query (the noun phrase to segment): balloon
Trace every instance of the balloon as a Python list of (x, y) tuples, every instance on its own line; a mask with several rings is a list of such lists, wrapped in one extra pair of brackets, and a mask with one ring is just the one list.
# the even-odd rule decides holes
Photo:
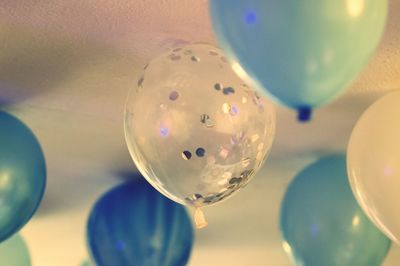
[(16, 118), (4, 112), (0, 112), (0, 242), (1, 242), (16, 232), (25, 225), (35, 212), (40, 203), (44, 193), (46, 178), (46, 173), (45, 160), (39, 143), (31, 131), (20, 121)]
[(82, 266), (94, 266), (90, 261), (86, 261), (86, 260), (82, 262), (81, 265)]
[(213, 26), (216, 36), (224, 51), (235, 65), (237, 61), (242, 66), (235, 68), (240, 75), (251, 78), (254, 83), (263, 88), (277, 101), (292, 108), (299, 110), (299, 120), (305, 120), (309, 119), (311, 108), (322, 105), (332, 100), (354, 80), (366, 64), (377, 46), (384, 28), (388, 4), (386, 0), (317, 0), (294, 1), (290, 0), (251, 0), (247, 1), (239, 0), (216, 0), (210, 2), (210, 8)]
[(284, 249), (293, 258), (295, 265), (308, 266), (320, 265), (339, 266), (380, 266), (390, 247), (390, 240), (373, 225), (358, 205), (351, 192), (346, 173), (346, 160), (344, 155), (336, 155), (323, 158), (301, 171), (290, 184), (284, 197), (281, 209), (280, 226), (284, 241)]
[(31, 264), (29, 253), (28, 249), (24, 241), (19, 234), (16, 234), (0, 244), (0, 264), (6, 266), (30, 266)]
[(167, 199), (151, 187), (147, 182), (134, 180), (123, 184), (109, 191), (97, 201), (90, 214), (87, 229), (88, 244), (93, 261), (99, 266), (153, 266), (157, 265), (172, 266), (186, 265), (190, 255), (193, 241), (193, 227), (186, 211), (183, 207)]
[(400, 90), (385, 96), (372, 105), (361, 117), (357, 123), (352, 133), (348, 147), (348, 156), (347, 163), (349, 180), (353, 191), (356, 198), (363, 209), (370, 218), (386, 235), (394, 241), (400, 244), (400, 160)]
[(165, 53), (153, 60), (145, 68), (143, 76), (139, 79), (137, 87), (132, 90), (128, 99), (125, 116), (125, 134), (128, 147), (137, 167), (150, 183), (159, 191), (176, 202), (200, 207), (218, 202), (228, 197), (248, 183), (263, 163), (271, 147), (275, 129), (275, 115), (273, 107), (240, 80), (232, 70), (219, 49), (205, 44), (195, 44)]

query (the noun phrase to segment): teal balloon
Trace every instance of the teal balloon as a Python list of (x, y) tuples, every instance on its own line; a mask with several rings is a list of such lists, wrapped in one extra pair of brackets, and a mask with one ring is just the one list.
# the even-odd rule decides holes
[(377, 229), (362, 211), (352, 193), (347, 176), (345, 155), (336, 155), (323, 158), (301, 171), (294, 179), (289, 186), (284, 197), (281, 208), (280, 225), (281, 231), (284, 241), (284, 249), (292, 258), (296, 265), (303, 266), (379, 266), (386, 256), (391, 244), (390, 240)]
[(141, 175), (137, 174), (135, 179), (141, 179), (126, 182), (105, 193), (95, 204), (90, 214), (87, 227), (87, 238), (92, 261), (98, 266), (182, 266), (187, 265), (192, 249), (194, 235), (192, 223), (185, 208), (167, 198), (154, 189)]
[(5, 266), (30, 266), (31, 262), (29, 252), (27, 246), (24, 241), (19, 234), (15, 234), (15, 235), (11, 237), (5, 241), (0, 244), (0, 265)]
[(43, 196), (46, 182), (46, 172), (45, 161), (43, 153), (39, 143), (29, 128), (16, 118), (4, 112), (0, 112), (0, 243), (15, 233), (26, 224), (35, 212), (39, 205)]
[(378, 44), (385, 26), (388, 4), (386, 0), (247, 0), (211, 0), (210, 9), (214, 31), (221, 46), (232, 62), (239, 62), (244, 70), (259, 87), (264, 88), (272, 98), (281, 103), (304, 112), (313, 108), (324, 104), (332, 100), (354, 80), (366, 64), (376, 48)]

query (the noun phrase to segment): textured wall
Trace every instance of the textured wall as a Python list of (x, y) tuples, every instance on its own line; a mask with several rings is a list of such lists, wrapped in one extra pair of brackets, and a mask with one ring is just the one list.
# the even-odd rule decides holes
[[(51, 1), (35, 0), (4, 0), (0, 5), (0, 21), (19, 25), (26, 28), (48, 31), (50, 33), (65, 36), (81, 41), (89, 41), (125, 50), (147, 60), (165, 48), (186, 41), (203, 41), (212, 42), (213, 38), (207, 11), (207, 0), (137, 0), (133, 1), (125, 0), (83, 0), (55, 0)], [(400, 0), (390, 0), (390, 11), (387, 29), (378, 53), (358, 81), (354, 85), (354, 91), (387, 89), (400, 88), (400, 31)]]

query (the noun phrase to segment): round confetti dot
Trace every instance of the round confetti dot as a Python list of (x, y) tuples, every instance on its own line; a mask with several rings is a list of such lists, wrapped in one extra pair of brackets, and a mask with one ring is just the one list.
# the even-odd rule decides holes
[(222, 110), (225, 114), (229, 114), (231, 110), (231, 105), (228, 103), (224, 103), (222, 106)]
[(210, 119), (209, 115), (205, 114), (202, 114), (200, 117), (201, 124), (202, 123), (206, 123), (207, 120)]
[(209, 115), (205, 114), (204, 114), (200, 116), (200, 119), (201, 123), (202, 123), (208, 128), (214, 127), (215, 125), (215, 121), (212, 119), (211, 119)]
[(223, 87), (221, 83), (217, 83), (214, 85), (214, 89), (218, 91), (220, 91)]
[(234, 94), (235, 92), (234, 88), (230, 87), (227, 87), (223, 89), (223, 94), (225, 95)]
[(236, 116), (238, 113), (238, 108), (236, 106), (232, 106), (230, 112), (230, 113), (232, 116)]
[(192, 156), (192, 155), (189, 151), (186, 151), (182, 152), (182, 158), (185, 160), (190, 160)]
[(179, 95), (180, 94), (176, 91), (172, 91), (169, 96), (169, 99), (172, 101), (174, 101), (178, 99)]
[(200, 194), (198, 193), (195, 193), (194, 196), (195, 199), (199, 199), (204, 197)]
[(144, 81), (144, 76), (141, 76), (139, 79), (137, 84), (139, 87), (142, 86), (142, 85)]
[(200, 60), (201, 59), (195, 56), (192, 56), (191, 59), (193, 62), (199, 62)]
[(161, 127), (160, 130), (160, 134), (165, 137), (166, 136), (169, 134), (169, 129), (165, 127)]
[(199, 157), (203, 157), (205, 154), (205, 149), (203, 148), (198, 148), (196, 151), (196, 155)]

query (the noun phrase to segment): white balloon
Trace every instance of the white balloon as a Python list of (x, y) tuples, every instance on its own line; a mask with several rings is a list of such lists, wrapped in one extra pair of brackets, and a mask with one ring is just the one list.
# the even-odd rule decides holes
[(176, 202), (200, 207), (221, 201), (248, 183), (261, 166), (271, 147), (275, 129), (275, 115), (273, 106), (260, 97), (237, 77), (218, 48), (203, 43), (176, 49), (161, 55), (149, 63), (145, 68), (143, 76), (139, 79), (137, 87), (132, 90), (128, 99), (125, 116), (125, 134), (128, 147), (136, 166), (149, 182), (162, 193)]
[(359, 203), (370, 218), (386, 235), (394, 241), (400, 244), (400, 90), (385, 96), (370, 106), (358, 121), (352, 133), (348, 148), (348, 155), (347, 162), (349, 179), (354, 193)]

